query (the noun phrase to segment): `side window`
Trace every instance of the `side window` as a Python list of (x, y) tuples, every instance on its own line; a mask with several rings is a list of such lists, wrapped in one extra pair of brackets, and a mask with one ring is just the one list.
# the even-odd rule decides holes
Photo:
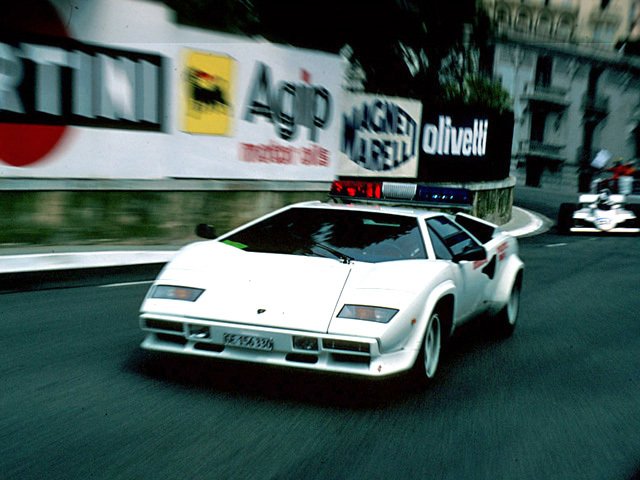
[(446, 246), (443, 241), (440, 237), (429, 224), (427, 221), (428, 232), (437, 259), (450, 260), (452, 259), (452, 254)]
[[(450, 252), (450, 257), (461, 253), (471, 246), (477, 245), (477, 242), (455, 224), (445, 217), (435, 217), (427, 220), (427, 224), (429, 228), (430, 235), (438, 237), (441, 242)], [(441, 258), (438, 253), (436, 251), (436, 257)], [(436, 243), (434, 242), (434, 251), (436, 248)], [(432, 230), (435, 235), (431, 235)]]

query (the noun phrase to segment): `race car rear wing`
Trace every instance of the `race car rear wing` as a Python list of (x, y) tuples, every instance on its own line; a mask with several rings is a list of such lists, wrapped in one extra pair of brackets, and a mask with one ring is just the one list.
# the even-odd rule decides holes
[(368, 203), (379, 203), (398, 204), (423, 207), (424, 208), (441, 208), (460, 210), (471, 210), (473, 202), (472, 194), (468, 189), (460, 188), (435, 186), (411, 183), (344, 180), (336, 180), (332, 184), (329, 196), (337, 200), (353, 202), (360, 201)]
[[(597, 202), (599, 198), (599, 194), (584, 194), (579, 196), (579, 203), (584, 204), (588, 204)], [(618, 194), (611, 194), (609, 197), (609, 201), (613, 203), (625, 203), (625, 196)]]

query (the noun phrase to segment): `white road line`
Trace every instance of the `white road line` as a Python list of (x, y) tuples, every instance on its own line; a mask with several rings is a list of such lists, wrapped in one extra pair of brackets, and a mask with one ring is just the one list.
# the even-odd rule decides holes
[(153, 283), (153, 279), (148, 281), (127, 282), (101, 285), (97, 286), (100, 288), (110, 288), (114, 287), (131, 286), (136, 285), (149, 284)]
[(554, 244), (550, 244), (546, 245), (547, 248), (551, 248), (560, 247), (568, 245), (568, 243), (558, 243)]

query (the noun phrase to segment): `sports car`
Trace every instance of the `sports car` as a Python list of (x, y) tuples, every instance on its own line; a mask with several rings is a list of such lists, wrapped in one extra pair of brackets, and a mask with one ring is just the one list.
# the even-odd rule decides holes
[(614, 233), (640, 233), (640, 204), (626, 204), (626, 195), (612, 194), (606, 189), (597, 193), (579, 195), (579, 204), (565, 203), (561, 204), (558, 215), (557, 227), (560, 233), (601, 233), (605, 232)]
[[(454, 214), (420, 208), (420, 201), (445, 202), (454, 197), (451, 192), (437, 193), (417, 185), (409, 186), (411, 200), (406, 206), (384, 204), (397, 201), (396, 191), (407, 201), (407, 186), (372, 184), (358, 186), (335, 182), (332, 189), (335, 197), (343, 197), (343, 201), (314, 201), (289, 205), (216, 238), (211, 226), (198, 226), (200, 235), (209, 238), (184, 247), (162, 270), (142, 302), (139, 323), (145, 334), (143, 349), (370, 377), (382, 377), (406, 372), (427, 384), (436, 374), (442, 348), (457, 327), (480, 314), (487, 327), (500, 336), (509, 336), (516, 326), (524, 265), (518, 255), (517, 240), (494, 225), (463, 212)], [(357, 196), (372, 194), (380, 204), (356, 203)]]

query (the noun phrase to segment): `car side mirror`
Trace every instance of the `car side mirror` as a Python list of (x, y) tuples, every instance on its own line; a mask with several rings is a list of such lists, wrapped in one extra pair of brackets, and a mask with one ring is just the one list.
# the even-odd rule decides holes
[(467, 248), (462, 252), (453, 256), (453, 262), (458, 263), (461, 261), (476, 261), (485, 260), (487, 257), (487, 253), (484, 247), (480, 245), (474, 245)]
[(206, 224), (202, 223), (198, 224), (195, 230), (196, 236), (207, 239), (214, 239), (218, 237), (213, 226)]

